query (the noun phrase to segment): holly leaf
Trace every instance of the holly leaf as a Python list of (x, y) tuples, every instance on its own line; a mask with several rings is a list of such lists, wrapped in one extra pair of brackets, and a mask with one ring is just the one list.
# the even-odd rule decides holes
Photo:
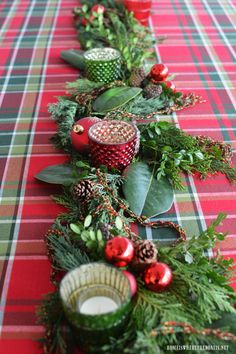
[(174, 194), (173, 189), (167, 178), (162, 177), (160, 180), (155, 179), (154, 170), (150, 170), (149, 166), (143, 162), (132, 163), (125, 171), (124, 174), (126, 179), (123, 185), (123, 190), (125, 197), (128, 202), (131, 209), (135, 214), (139, 215), (143, 215), (150, 218), (163, 213), (170, 209), (173, 203)]
[(57, 184), (67, 185), (75, 182), (76, 178), (74, 177), (73, 176), (73, 169), (71, 166), (63, 164), (58, 164), (56, 165), (52, 165), (45, 168), (35, 175), (35, 178), (46, 183)]
[(135, 87), (129, 87), (125, 86), (127, 87), (117, 87), (106, 90), (104, 93), (97, 97), (93, 104), (93, 110), (99, 113), (107, 112), (113, 110), (117, 109), (125, 104), (138, 95), (142, 90), (141, 88)]

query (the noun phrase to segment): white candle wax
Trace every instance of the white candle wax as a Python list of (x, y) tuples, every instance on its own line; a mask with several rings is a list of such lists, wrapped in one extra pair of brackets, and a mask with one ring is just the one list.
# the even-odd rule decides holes
[(118, 308), (118, 304), (112, 299), (110, 297), (104, 296), (95, 296), (88, 299), (83, 302), (79, 309), (80, 313), (90, 315), (95, 315), (104, 314), (110, 312), (112, 312)]

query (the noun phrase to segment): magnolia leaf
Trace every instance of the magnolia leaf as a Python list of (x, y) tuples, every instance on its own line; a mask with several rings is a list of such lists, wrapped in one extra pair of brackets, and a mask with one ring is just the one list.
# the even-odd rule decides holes
[(70, 64), (74, 67), (78, 69), (83, 70), (85, 69), (85, 59), (83, 53), (83, 51), (79, 50), (70, 49), (70, 50), (61, 51), (60, 56), (61, 58)]
[(126, 87), (117, 87), (109, 89), (102, 94), (94, 101), (93, 106), (93, 110), (100, 113), (105, 112), (106, 112), (117, 109), (125, 104), (138, 95), (142, 90), (141, 88), (135, 87), (128, 87), (124, 86)]
[(142, 162), (138, 162), (130, 165), (125, 171), (125, 175), (126, 179), (123, 185), (123, 190), (125, 197), (128, 202), (131, 209), (135, 214), (139, 215), (143, 215), (150, 218), (165, 212), (171, 208), (173, 201), (174, 196), (172, 187), (168, 180), (163, 177), (159, 180), (156, 179), (153, 172), (146, 163)]
[(56, 184), (65, 184), (67, 185), (72, 183), (75, 182), (75, 178), (73, 176), (73, 169), (71, 166), (63, 164), (58, 164), (56, 165), (52, 165), (45, 168), (35, 175), (35, 178), (39, 180), (47, 183)]

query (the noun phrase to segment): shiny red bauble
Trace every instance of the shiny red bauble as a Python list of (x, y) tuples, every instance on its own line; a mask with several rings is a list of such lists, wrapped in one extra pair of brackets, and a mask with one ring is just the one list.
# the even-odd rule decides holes
[(132, 297), (133, 296), (137, 293), (137, 282), (135, 276), (133, 274), (126, 270), (124, 270), (122, 271), (124, 275), (128, 278), (130, 285)]
[(91, 9), (91, 13), (95, 12), (98, 13), (104, 13), (105, 11), (105, 7), (102, 5), (96, 4), (98, 5), (94, 5)]
[(168, 76), (169, 72), (167, 66), (165, 64), (159, 63), (161, 64), (157, 64), (153, 65), (153, 66), (149, 74), (149, 76), (153, 82), (158, 82), (165, 81)]
[(174, 92), (176, 92), (176, 87), (174, 83), (170, 81), (165, 81), (165, 83), (166, 87), (170, 89)]
[(106, 243), (104, 251), (106, 260), (111, 263), (118, 267), (124, 267), (133, 259), (134, 255), (134, 247), (133, 242), (129, 239), (125, 237), (118, 236), (113, 238)]
[(71, 141), (74, 148), (76, 150), (81, 153), (88, 153), (90, 149), (88, 133), (89, 128), (100, 120), (99, 118), (95, 117), (86, 117), (77, 121), (74, 125), (71, 132)]
[(143, 274), (143, 281), (144, 281), (147, 288), (152, 291), (156, 292), (160, 292), (166, 290), (166, 289), (170, 284), (172, 280), (172, 272), (168, 265), (164, 263), (159, 262), (155, 262), (148, 266), (145, 270)]

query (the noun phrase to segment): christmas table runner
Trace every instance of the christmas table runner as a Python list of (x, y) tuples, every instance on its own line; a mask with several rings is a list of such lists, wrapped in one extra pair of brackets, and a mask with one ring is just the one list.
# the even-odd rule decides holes
[[(4, 1), (1, 5), (2, 54), (1, 59), (2, 82), (1, 111), (1, 236), (0, 242), (1, 256), (1, 313), (0, 322), (1, 334), (0, 349), (5, 353), (15, 353), (16, 347), (19, 353), (39, 353), (43, 351), (34, 340), (43, 336), (44, 330), (37, 322), (35, 311), (42, 299), (42, 295), (53, 290), (50, 280), (51, 267), (47, 258), (44, 242), (44, 236), (60, 212), (65, 210), (53, 202), (49, 196), (61, 192), (59, 187), (37, 181), (34, 176), (46, 167), (67, 161), (68, 157), (61, 151), (55, 149), (48, 140), (56, 131), (56, 125), (49, 117), (47, 110), (48, 103), (57, 102), (56, 96), (64, 96), (66, 82), (78, 79), (78, 71), (60, 59), (60, 51), (79, 47), (73, 23), (71, 10), (78, 5), (77, 1), (37, 1)], [(162, 43), (154, 46), (156, 57), (147, 63), (148, 68), (157, 62), (164, 63), (175, 76), (173, 80), (177, 89), (185, 93), (193, 92), (207, 102), (165, 116), (165, 121), (174, 123), (187, 133), (197, 136), (204, 135), (218, 141), (229, 143), (234, 147), (234, 68), (233, 64), (235, 55), (233, 42), (235, 9), (233, 1), (227, 2), (210, 2), (202, 1), (153, 2), (149, 25), (155, 38), (166, 37)], [(227, 217), (219, 228), (219, 232), (228, 232), (227, 237), (217, 247), (226, 258), (234, 258), (235, 216), (235, 186), (229, 183), (222, 173), (202, 181), (196, 176), (186, 175), (182, 178), (186, 189), (174, 192), (174, 202), (170, 210), (158, 216), (158, 220), (171, 221), (182, 226), (188, 236), (199, 235), (214, 221), (219, 213), (226, 213)], [(168, 234), (149, 228), (138, 227), (134, 230), (148, 240), (158, 239), (165, 243)], [(209, 249), (208, 255), (216, 255), (216, 251)]]

